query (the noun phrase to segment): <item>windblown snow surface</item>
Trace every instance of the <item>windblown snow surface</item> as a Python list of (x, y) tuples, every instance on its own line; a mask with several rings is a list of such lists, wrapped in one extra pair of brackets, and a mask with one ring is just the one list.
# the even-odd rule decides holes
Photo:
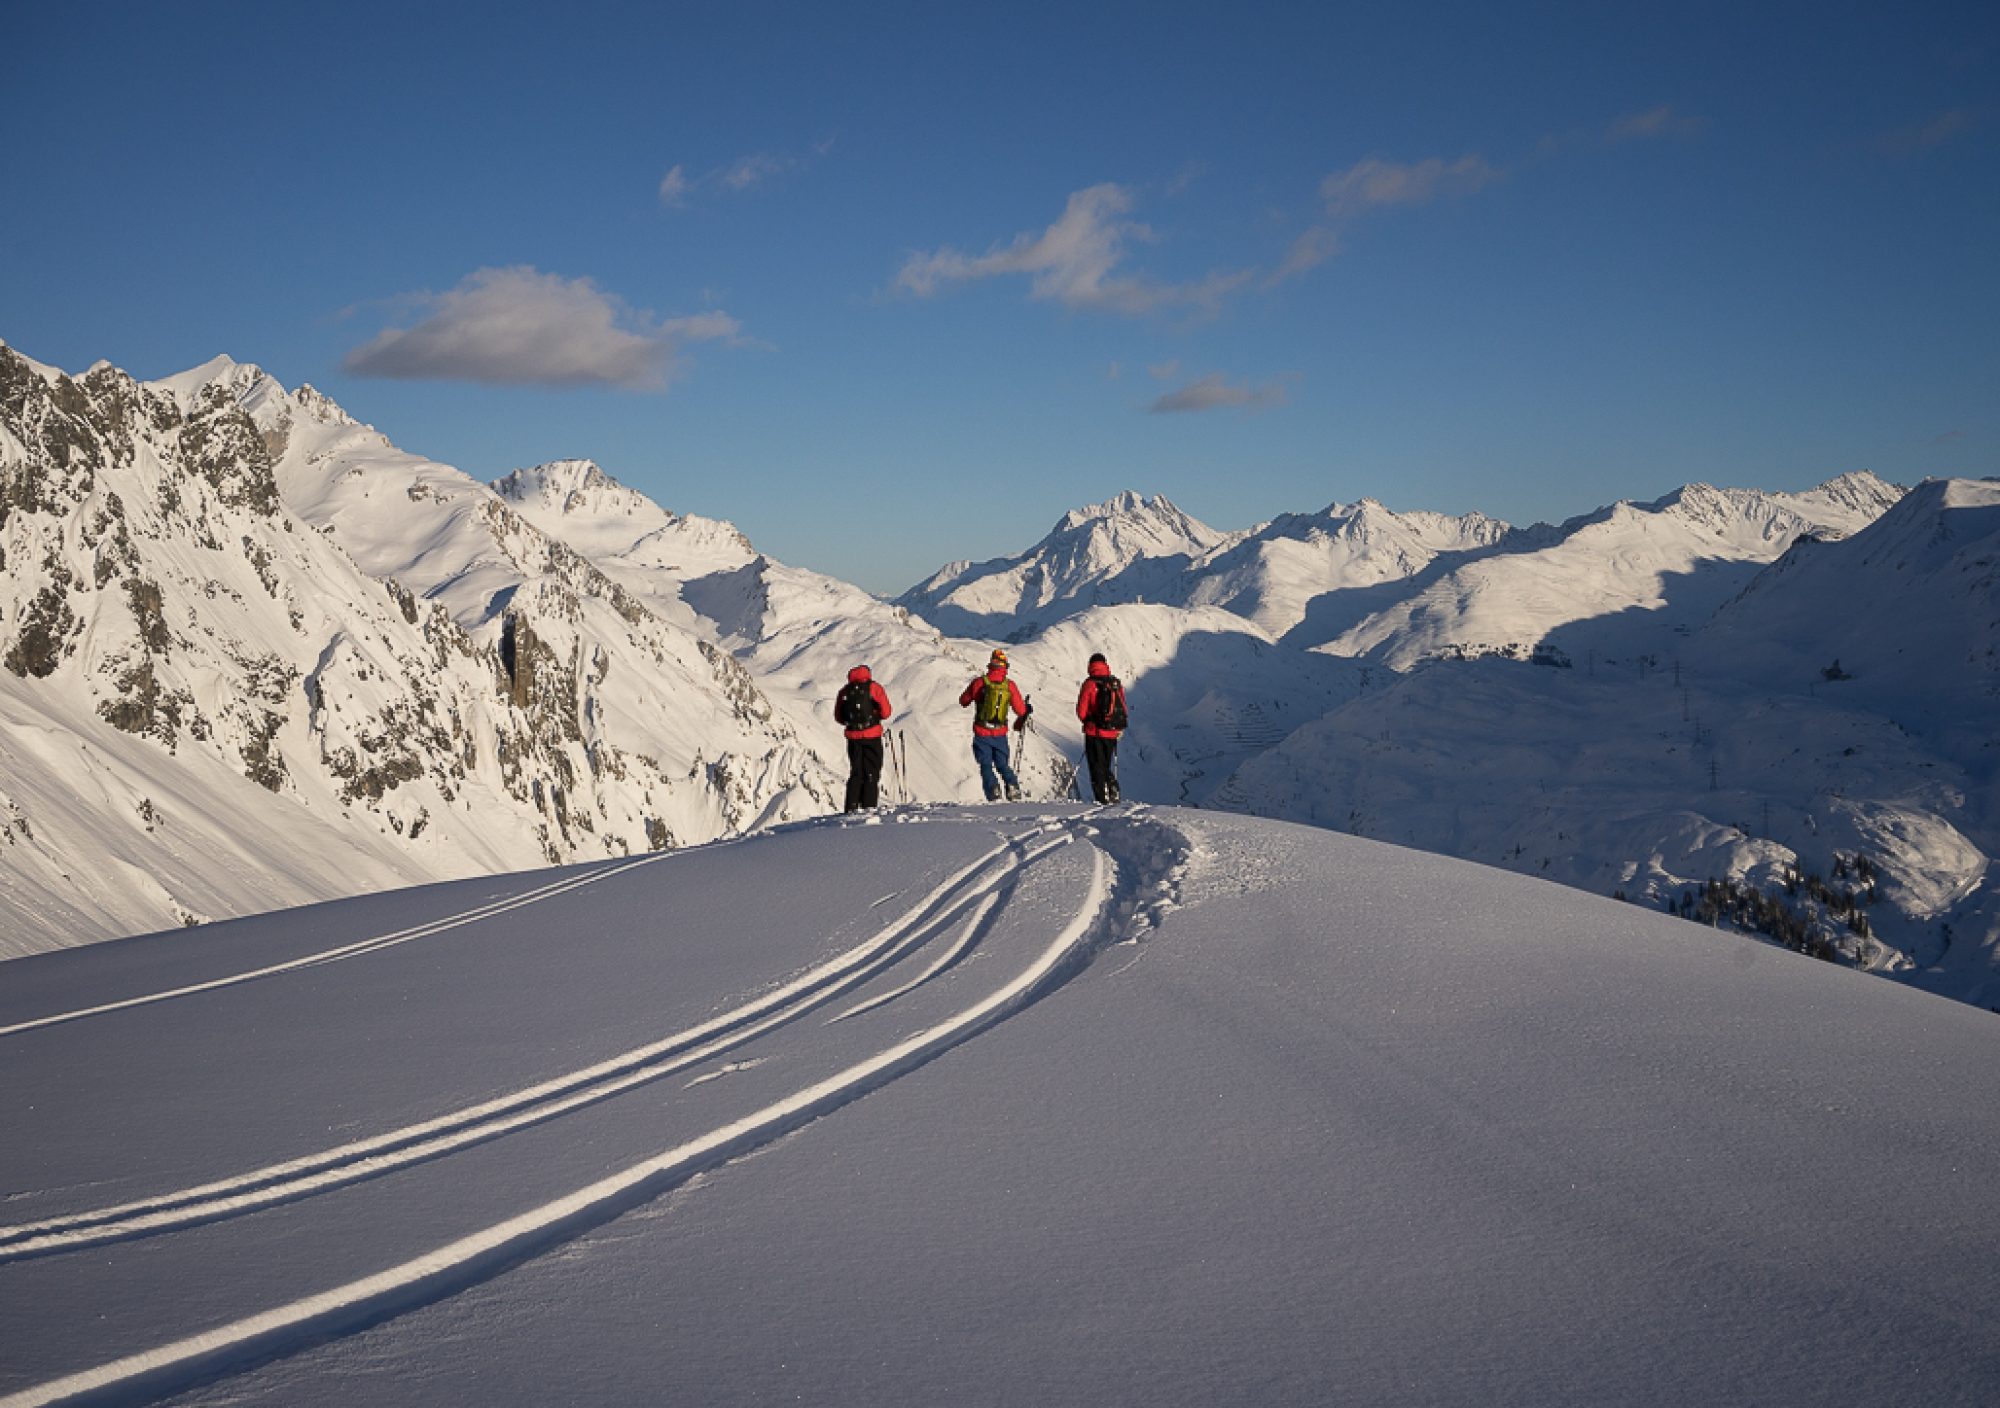
[(9, 961), (0, 1000), (0, 1405), (96, 1400), (215, 1404), (1980, 1404), (2000, 1402), (2000, 1027), (1987, 1012), (1552, 883), (1319, 829), (1200, 810), (1025, 805), (916, 807), (787, 825), (737, 841), (538, 873), (454, 882)]

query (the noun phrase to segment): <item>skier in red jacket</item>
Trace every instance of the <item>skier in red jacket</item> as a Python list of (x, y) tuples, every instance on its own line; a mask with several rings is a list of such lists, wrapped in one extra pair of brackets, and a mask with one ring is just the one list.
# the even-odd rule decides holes
[(844, 810), (849, 813), (878, 806), (879, 781), (884, 759), (883, 723), (892, 713), (890, 701), (882, 686), (873, 680), (868, 665), (858, 665), (849, 670), (848, 681), (834, 700), (834, 719), (845, 728), (850, 771), (846, 787)]
[(986, 673), (974, 678), (959, 698), (960, 707), (975, 706), (973, 752), (981, 773), (982, 786), (986, 800), (995, 801), (1001, 798), (1003, 782), (1007, 800), (1019, 800), (1022, 791), (1009, 757), (1008, 722), (1009, 711), (1019, 716), (1014, 726), (1017, 731), (1025, 726), (1032, 711), (1014, 682), (1008, 678), (1008, 658), (1004, 649), (993, 650)]
[(1116, 773), (1116, 752), (1118, 740), (1127, 723), (1123, 685), (1111, 672), (1104, 654), (1092, 654), (1089, 659), (1087, 676), (1082, 684), (1076, 708), (1085, 738), (1085, 754), (1090, 774), (1093, 794), (1097, 802), (1107, 805), (1119, 801), (1120, 791)]

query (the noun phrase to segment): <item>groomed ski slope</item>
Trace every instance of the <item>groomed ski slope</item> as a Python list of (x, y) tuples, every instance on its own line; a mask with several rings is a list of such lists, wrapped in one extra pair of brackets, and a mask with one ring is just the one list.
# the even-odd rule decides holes
[(0, 1405), (72, 1401), (283, 1404), (816, 1403), (1988, 1404), (1999, 1397), (2000, 1023), (1990, 1014), (1547, 883), (1317, 830), (1198, 811), (1018, 804), (832, 818), (665, 856), (413, 890), (9, 962), (0, 1020)]

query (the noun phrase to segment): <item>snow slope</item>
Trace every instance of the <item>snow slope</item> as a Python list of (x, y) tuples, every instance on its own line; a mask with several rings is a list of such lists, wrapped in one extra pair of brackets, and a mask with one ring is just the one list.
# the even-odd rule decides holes
[(1215, 1403), (1978, 1405), (2000, 1396), (2000, 1212), (1983, 1192), (2000, 1173), (2000, 1029), (1985, 1013), (1561, 887), (1321, 830), (1174, 808), (932, 807), (793, 825), (741, 841), (533, 875), (465, 881), (14, 961), (0, 1004), (0, 1185), (0, 1403), (16, 1408), (81, 1394), (178, 1404)]

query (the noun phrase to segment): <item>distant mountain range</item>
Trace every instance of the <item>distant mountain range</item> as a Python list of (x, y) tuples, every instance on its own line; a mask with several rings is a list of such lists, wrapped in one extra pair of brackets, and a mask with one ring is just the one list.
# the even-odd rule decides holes
[(1307, 820), (1700, 913), (1985, 1005), (2000, 1002), (2000, 910), (1991, 883), (2000, 832), (2000, 483), (1934, 480), (1908, 491), (1861, 472), (1794, 494), (1690, 485), (1651, 504), (1616, 504), (1553, 526), (1390, 510), (1370, 499), (1224, 532), (1138, 493), (1066, 512), (1043, 540), (1016, 557), (948, 566), (892, 602), (766, 557), (727, 522), (670, 512), (583, 460), (520, 469), (489, 485), (394, 446), (323, 396), (226, 359), (150, 384), (101, 364), (74, 378), (0, 348), (0, 952), (20, 952), (412, 882), (692, 844), (836, 807), (845, 760), (827, 705), (850, 664), (868, 662), (890, 687), (907, 762), (884, 780), (892, 798), (976, 799), (957, 695), (999, 640), (1039, 709), (1021, 761), (1041, 795), (1065, 789), (1078, 748), (1070, 703), (1087, 654), (1102, 649), (1129, 684), (1135, 722), (1122, 752), (1127, 795)]
[[(1433, 659), (1549, 653), (1568, 638), (1632, 650), (1635, 630), (1664, 636), (1697, 625), (1800, 537), (1842, 537), (1867, 525), (1905, 492), (1863, 471), (1846, 475), (1801, 495), (1690, 485), (1650, 505), (1620, 504), (1553, 526), (1517, 528), (1479, 514), (1396, 513), (1370, 498), (1225, 534), (1200, 523), (1163, 498), (1131, 494), (1069, 514), (1026, 554), (978, 564), (953, 563), (897, 600), (950, 630), (982, 635), (1027, 634), (1093, 606), (1149, 601), (1181, 606), (1222, 605), (1287, 644), (1407, 669)], [(1604, 624), (1626, 612), (1646, 618)]]

